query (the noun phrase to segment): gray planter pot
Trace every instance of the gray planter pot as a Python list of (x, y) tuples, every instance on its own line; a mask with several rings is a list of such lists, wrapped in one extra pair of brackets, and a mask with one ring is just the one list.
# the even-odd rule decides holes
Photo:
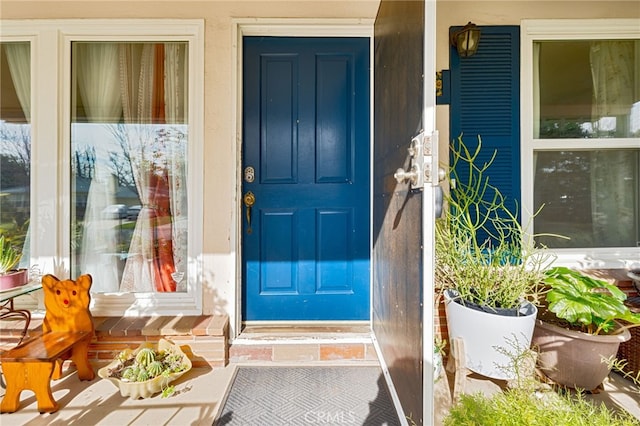
[(620, 343), (627, 341), (631, 338), (629, 330), (613, 335), (595, 335), (574, 331), (537, 320), (533, 336), (532, 344), (539, 350), (538, 365), (545, 375), (558, 384), (572, 388), (591, 391), (597, 388), (609, 374), (610, 368), (603, 359), (607, 359), (617, 354)]

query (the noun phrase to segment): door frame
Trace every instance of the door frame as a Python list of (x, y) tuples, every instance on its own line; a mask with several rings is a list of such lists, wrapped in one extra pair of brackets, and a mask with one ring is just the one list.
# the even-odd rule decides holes
[[(235, 271), (233, 271), (234, 294), (230, 298), (235, 302), (228, 310), (230, 322), (230, 338), (233, 340), (239, 336), (242, 323), (242, 230), (240, 201), (242, 197), (242, 113), (243, 109), (242, 98), (242, 79), (243, 73), (242, 52), (243, 36), (316, 37), (368, 37), (370, 49), (370, 106), (369, 110), (370, 124), (370, 145), (369, 160), (371, 167), (369, 179), (372, 183), (373, 149), (373, 29), (374, 19), (303, 19), (239, 18), (232, 21), (232, 76), (231, 87), (234, 88), (232, 118), (234, 133), (232, 137), (236, 158), (234, 166), (235, 186), (235, 201), (232, 207), (232, 220), (234, 232), (230, 235), (230, 245), (235, 248)], [(369, 215), (372, 220), (372, 186), (369, 195)], [(369, 252), (371, 260), (372, 243), (370, 242)], [(369, 235), (372, 230), (370, 225)]]
[[(434, 325), (435, 305), (432, 298), (435, 293), (435, 226), (438, 182), (426, 186), (423, 196), (423, 262), (423, 343), (423, 358), (425, 367), (423, 369), (423, 425), (435, 424), (435, 394), (433, 361), (434, 357), (435, 336)], [(425, 5), (425, 15), (423, 67), (427, 75), (431, 74), (435, 78), (424, 78), (423, 125), (426, 134), (432, 133), (437, 135), (436, 120), (436, 83), (435, 74), (437, 69), (436, 64), (436, 1), (426, 0)], [(433, 147), (433, 156), (437, 161), (434, 167), (439, 167), (440, 157), (439, 141), (437, 137)]]

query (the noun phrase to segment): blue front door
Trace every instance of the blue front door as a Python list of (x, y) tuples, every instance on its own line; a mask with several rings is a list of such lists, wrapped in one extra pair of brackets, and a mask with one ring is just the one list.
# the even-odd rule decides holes
[(369, 320), (370, 211), (369, 46), (369, 38), (313, 38), (245, 37), (243, 45), (243, 82), (242, 209), (243, 319), (248, 320)]

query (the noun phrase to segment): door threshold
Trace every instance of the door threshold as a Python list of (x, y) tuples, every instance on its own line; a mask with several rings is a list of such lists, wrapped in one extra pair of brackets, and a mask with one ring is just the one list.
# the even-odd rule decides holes
[(245, 324), (235, 342), (249, 344), (252, 342), (258, 344), (267, 342), (272, 343), (302, 343), (306, 342), (313, 343), (320, 343), (324, 341), (334, 342), (338, 341), (343, 342), (371, 342), (371, 330), (369, 322), (345, 323), (329, 323), (325, 322), (319, 323), (308, 322), (268, 323), (252, 323)]
[(378, 365), (379, 361), (373, 342), (373, 338), (370, 326), (368, 323), (315, 324), (311, 323), (245, 324), (239, 336), (230, 343), (229, 350), (229, 361), (235, 363), (295, 363), (310, 364), (317, 363), (321, 365), (327, 363), (370, 363)]

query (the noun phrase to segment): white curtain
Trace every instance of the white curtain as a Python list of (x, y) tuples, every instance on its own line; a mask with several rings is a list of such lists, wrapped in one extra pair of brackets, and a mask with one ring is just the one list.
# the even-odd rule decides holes
[(154, 60), (154, 49), (152, 44), (127, 44), (120, 47), (119, 58), (122, 101), (129, 154), (136, 187), (142, 206), (136, 222), (120, 287), (121, 292), (154, 292), (154, 273), (150, 256), (153, 250), (153, 239), (146, 237), (153, 232), (151, 228), (151, 209), (148, 190), (149, 184), (149, 171), (153, 157), (154, 132), (150, 125), (153, 90)]
[(124, 116), (128, 135), (129, 151), (135, 181), (142, 206), (135, 228), (120, 287), (122, 291), (148, 292), (153, 291), (169, 292), (186, 290), (186, 266), (187, 232), (186, 143), (183, 130), (186, 113), (186, 64), (187, 56), (185, 43), (172, 43), (156, 44), (146, 43), (122, 46), (120, 54), (120, 62)]
[[(31, 122), (30, 108), (31, 98), (31, 87), (30, 46), (29, 42), (8, 42), (3, 44), (7, 59), (9, 70), (16, 94), (27, 123)], [(29, 224), (21, 252), (23, 253), (19, 266), (21, 268), (29, 268), (30, 256), (30, 240), (31, 228)]]
[(7, 59), (10, 73), (18, 99), (27, 122), (31, 122), (30, 107), (31, 86), (30, 57), (30, 46), (29, 42), (12, 42), (3, 44)]
[[(604, 150), (591, 152), (591, 201), (593, 234), (597, 246), (635, 245), (635, 237), (631, 232), (634, 228), (634, 204), (638, 195), (633, 193), (634, 172), (636, 165), (634, 156), (623, 150), (608, 151)], [(636, 79), (638, 70), (635, 66), (634, 52), (637, 41), (599, 41), (591, 43), (590, 58), (593, 87), (592, 122), (599, 136), (629, 137), (631, 110), (634, 100)], [(615, 124), (612, 130), (613, 119)]]
[[(175, 271), (174, 278), (177, 284), (177, 290), (182, 292), (186, 290), (187, 245), (187, 193), (186, 170), (186, 136), (180, 129), (170, 133), (167, 157), (168, 158), (169, 182), (171, 196), (172, 232)], [(186, 117), (187, 95), (188, 91), (187, 82), (187, 45), (168, 42), (165, 46), (165, 88), (166, 120), (167, 124), (184, 124)]]
[[(118, 290), (118, 271), (117, 246), (119, 233), (118, 226), (122, 225), (118, 218), (104, 216), (107, 208), (115, 203), (115, 185), (114, 178), (108, 167), (109, 146), (95, 142), (100, 138), (93, 138), (85, 142), (93, 147), (96, 157), (94, 174), (90, 183), (84, 219), (84, 228), (80, 267), (82, 272), (91, 274), (93, 278), (92, 293), (113, 292)], [(122, 107), (119, 84), (118, 49), (116, 43), (74, 43), (74, 64), (78, 90), (87, 120), (91, 123), (117, 123), (122, 115)]]

